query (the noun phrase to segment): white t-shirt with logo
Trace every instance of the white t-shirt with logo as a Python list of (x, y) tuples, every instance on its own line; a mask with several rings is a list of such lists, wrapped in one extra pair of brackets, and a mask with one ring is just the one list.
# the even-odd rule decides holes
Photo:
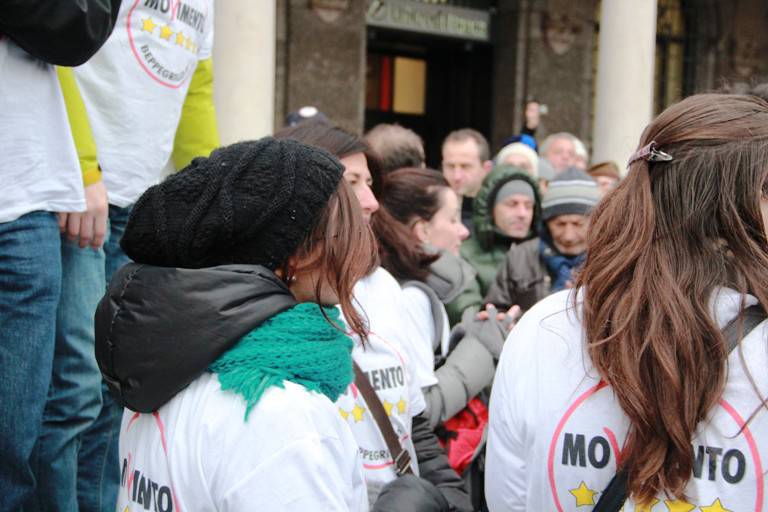
[(139, 414), (126, 409), (123, 416), (119, 444), (121, 475), (117, 508), (118, 512), (225, 511), (356, 511), (368, 511), (368, 501), (356, 443), (333, 403), (322, 395), (290, 382), (285, 382), (285, 388), (270, 387), (245, 420), (245, 400), (235, 393), (222, 390), (215, 374), (205, 373), (153, 414)]
[[(541, 301), (524, 316), (509, 336), (499, 362), (490, 404), (490, 419), (486, 473), (486, 495), (491, 511), (590, 511), (615, 473), (629, 424), (610, 387), (601, 382), (587, 354), (579, 313), (572, 308), (570, 291), (563, 291)], [(768, 455), (768, 411), (761, 409), (760, 397), (768, 396), (768, 322), (762, 322), (742, 341), (743, 359), (748, 365), (748, 374), (736, 349), (728, 357), (728, 379), (722, 398), (699, 429), (691, 444), (695, 459), (693, 476), (686, 489), (687, 501), (660, 495), (646, 507), (627, 501), (623, 511), (678, 512), (766, 511)], [(721, 289), (712, 302), (713, 316), (721, 328), (739, 313), (741, 296), (731, 289)], [(756, 298), (747, 295), (746, 305), (757, 304)], [(750, 383), (750, 373), (760, 395)], [(756, 410), (756, 417), (745, 423)]]
[(2, 199), (0, 203), (0, 222), (9, 222), (33, 211), (72, 212), (86, 209), (81, 173), (58, 80), (53, 66), (31, 56), (6, 37), (0, 34), (0, 128), (0, 179), (2, 183)]
[(97, 148), (97, 156), (111, 203), (121, 207), (129, 206), (149, 187), (161, 179), (164, 167), (172, 152), (175, 135), (190, 82), (199, 61), (210, 57), (213, 43), (213, 0), (126, 0), (122, 4), (114, 30), (103, 47), (85, 64), (76, 68), (75, 72), (79, 89), (85, 103)]
[[(417, 460), (411, 436), (412, 418), (425, 410), (425, 403), (420, 387), (414, 377), (409, 355), (404, 345), (406, 339), (400, 310), (401, 290), (399, 285), (386, 270), (379, 268), (371, 275), (358, 282), (354, 288), (354, 295), (368, 318), (371, 332), (365, 346), (354, 336), (353, 358), (367, 376), (390, 419), (403, 447), (410, 452), (414, 472), (418, 474)], [(396, 478), (392, 457), (367, 404), (354, 384), (336, 402), (337, 412), (350, 427), (358, 444), (371, 504), (375, 501), (384, 485)]]

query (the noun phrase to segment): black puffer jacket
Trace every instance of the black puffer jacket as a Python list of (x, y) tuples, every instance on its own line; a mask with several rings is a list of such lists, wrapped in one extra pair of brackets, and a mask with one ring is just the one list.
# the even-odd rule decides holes
[(264, 267), (247, 265), (230, 265), (200, 269), (165, 268), (131, 263), (121, 268), (114, 276), (107, 292), (98, 306), (95, 317), (96, 355), (99, 366), (112, 394), (120, 404), (132, 410), (147, 413), (158, 409), (205, 371), (207, 367), (241, 338), (270, 317), (295, 305), (296, 301), (286, 286), (271, 272)]
[(0, 3), (0, 37), (6, 35), (31, 55), (45, 62), (65, 66), (75, 66), (86, 62), (105, 42), (113, 30), (121, 4), (120, 0), (6, 0)]

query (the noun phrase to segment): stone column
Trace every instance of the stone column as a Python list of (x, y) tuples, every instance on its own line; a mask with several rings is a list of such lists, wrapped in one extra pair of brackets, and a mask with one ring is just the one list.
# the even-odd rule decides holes
[(623, 170), (629, 157), (636, 148), (642, 131), (651, 120), (653, 115), (655, 44), (657, 16), (657, 0), (611, 0), (602, 2), (600, 27), (592, 161), (597, 162), (609, 160), (615, 161)]
[(272, 133), (274, 120), (276, 18), (275, 0), (227, 0), (215, 3), (214, 20), (215, 24), (213, 57), (214, 67), (214, 97), (222, 145), (245, 139), (254, 139)]

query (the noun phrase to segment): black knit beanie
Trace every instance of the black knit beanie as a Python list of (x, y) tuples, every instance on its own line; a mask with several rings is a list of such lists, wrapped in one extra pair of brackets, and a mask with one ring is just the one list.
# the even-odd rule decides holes
[(135, 204), (120, 245), (130, 258), (139, 263), (168, 267), (199, 268), (230, 264), (258, 264), (273, 270), (283, 265), (306, 237), (341, 180), (344, 168), (337, 160), (325, 151), (291, 140), (278, 140), (269, 137), (254, 141), (241, 142), (217, 149), (207, 158), (196, 158), (187, 167), (146, 191)]

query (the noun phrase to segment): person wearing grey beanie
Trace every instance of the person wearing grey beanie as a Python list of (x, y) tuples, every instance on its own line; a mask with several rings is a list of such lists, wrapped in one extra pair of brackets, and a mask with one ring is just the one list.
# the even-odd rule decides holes
[(594, 179), (579, 169), (569, 168), (551, 181), (542, 201), (542, 216), (544, 227), (539, 238), (532, 239), (511, 248), (484, 301), (500, 308), (508, 308), (517, 304), (524, 311), (550, 293), (569, 287), (573, 271), (583, 262), (586, 245), (589, 213), (600, 199), (600, 192)]
[(446, 307), (452, 324), (458, 323), (467, 307), (483, 308), (483, 298), (488, 292), (500, 268), (504, 263), (506, 254), (512, 246), (538, 237), (541, 223), (541, 199), (540, 190), (536, 180), (521, 168), (507, 164), (495, 166), (489, 175), (484, 179), (480, 191), (474, 199), (473, 210), (473, 221), (474, 229), (470, 238), (464, 241), (461, 247), (461, 257), (475, 267), (477, 286), (472, 287), (470, 292), (462, 293), (458, 299)]

